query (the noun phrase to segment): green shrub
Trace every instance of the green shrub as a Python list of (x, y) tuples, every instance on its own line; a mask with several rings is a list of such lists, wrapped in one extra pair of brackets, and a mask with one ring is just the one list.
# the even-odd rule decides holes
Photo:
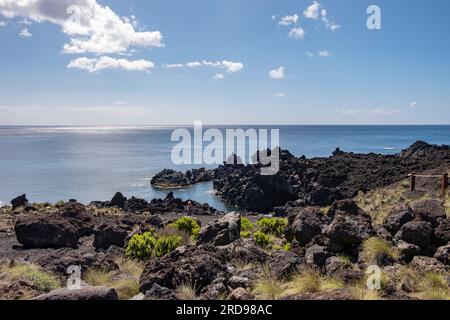
[(261, 247), (267, 247), (271, 242), (269, 235), (266, 234), (266, 233), (259, 231), (258, 231), (253, 234), (253, 238), (254, 238), (256, 244)]
[(155, 252), (155, 256), (159, 257), (163, 256), (171, 252), (180, 246), (181, 246), (182, 242), (182, 238), (180, 236), (174, 235), (170, 235), (172, 236), (165, 236), (158, 239), (156, 243)]
[(242, 239), (243, 238), (247, 238), (251, 237), (252, 233), (249, 231), (241, 231), (240, 235)]
[(293, 246), (289, 243), (287, 243), (283, 246), (283, 250), (288, 251), (290, 251), (292, 247)]
[(129, 241), (126, 250), (126, 256), (131, 258), (136, 259), (143, 261), (148, 260), (153, 254), (155, 248), (157, 244), (157, 239), (153, 232), (146, 232), (142, 234), (135, 234)]
[(259, 227), (261, 231), (267, 234), (271, 234), (276, 236), (279, 237), (283, 236), (287, 223), (286, 219), (280, 218), (262, 218), (257, 222), (257, 226)]
[(243, 217), (242, 219), (241, 217), (241, 232), (249, 232), (253, 231), (255, 227), (253, 223), (247, 218)]
[(200, 232), (200, 226), (196, 219), (188, 217), (182, 217), (175, 221), (172, 225), (174, 227), (178, 229), (179, 230), (183, 231), (196, 238)]
[(182, 237), (178, 235), (170, 235), (158, 237), (154, 232), (147, 232), (142, 234), (137, 234), (132, 237), (128, 243), (126, 251), (126, 256), (130, 258), (137, 259), (143, 261), (147, 260), (152, 257), (160, 257), (165, 255), (173, 251), (178, 247), (182, 245)]

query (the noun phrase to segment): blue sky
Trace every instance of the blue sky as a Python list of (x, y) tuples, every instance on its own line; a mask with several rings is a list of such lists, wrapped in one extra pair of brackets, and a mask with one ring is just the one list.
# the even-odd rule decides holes
[[(143, 125), (192, 124), (194, 120), (201, 120), (206, 124), (445, 124), (450, 123), (449, 34), (450, 1), (444, 0), (340, 0), (320, 0), (316, 6), (317, 19), (305, 12), (314, 13), (313, 0), (209, 0), (91, 1), (95, 7), (89, 7), (89, 0), (58, 0), (59, 7), (54, 10), (56, 0), (24, 0), (20, 8), (12, 0), (0, 0), (0, 125)], [(91, 9), (98, 14), (86, 20), (90, 27), (84, 34), (72, 25), (70, 29), (64, 24), (68, 17), (64, 16), (66, 7), (73, 4)], [(367, 30), (367, 7), (372, 4), (379, 5), (382, 15), (382, 30)], [(282, 17), (291, 24), (281, 25)]]

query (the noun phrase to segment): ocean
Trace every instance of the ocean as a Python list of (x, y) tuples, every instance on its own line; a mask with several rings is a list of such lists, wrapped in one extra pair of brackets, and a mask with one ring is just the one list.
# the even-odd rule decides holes
[[(170, 141), (174, 127), (26, 127), (0, 126), (0, 205), (7, 203), (16, 196), (25, 193), (31, 202), (56, 202), (60, 200), (76, 199), (86, 204), (94, 200), (110, 200), (117, 190), (128, 196), (137, 196), (148, 200), (159, 197), (165, 197), (168, 191), (153, 189), (150, 185), (150, 178), (165, 167), (180, 170), (202, 167), (198, 165), (174, 165), (171, 160), (171, 151), (176, 142)], [(283, 149), (288, 149), (293, 155), (310, 157), (329, 156), (338, 146), (341, 150), (358, 153), (368, 153), (395, 154), (420, 139), (433, 144), (450, 144), (450, 126), (276, 126), (280, 131), (280, 144)], [(179, 197), (208, 203), (221, 210), (233, 209), (212, 194), (212, 183), (203, 183), (189, 188), (173, 191)]]

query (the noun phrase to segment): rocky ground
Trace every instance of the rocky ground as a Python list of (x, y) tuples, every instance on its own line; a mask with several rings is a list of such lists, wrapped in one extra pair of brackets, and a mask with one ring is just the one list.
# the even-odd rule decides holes
[[(280, 192), (286, 186), (295, 192), (282, 196), (271, 197), (269, 215), (242, 216), (238, 213), (221, 213), (207, 205), (191, 201), (193, 217), (184, 217), (189, 203), (175, 198), (170, 192), (165, 199), (146, 200), (134, 198), (128, 199), (118, 192), (111, 201), (93, 202), (86, 206), (75, 201), (53, 204), (29, 204), (25, 195), (13, 199), (9, 207), (0, 208), (0, 299), (77, 300), (229, 299), (236, 300), (271, 299), (299, 300), (420, 299), (450, 299), (450, 206), (448, 200), (438, 198), (435, 184), (418, 183), (422, 191), (410, 193), (403, 179), (408, 170), (432, 170), (425, 172), (448, 170), (446, 164), (450, 148), (430, 146), (419, 142), (398, 156), (356, 155), (338, 152), (331, 158), (310, 160), (294, 157), (283, 151), (283, 166), (287, 166), (278, 177), (271, 178), (269, 185)], [(223, 190), (234, 180), (236, 190), (248, 190), (267, 185), (254, 171), (256, 166), (223, 166), (214, 173), (215, 184), (224, 183), (218, 189)], [(81, 266), (81, 288), (72, 291), (67, 288), (68, 268), (72, 266)], [(334, 195), (326, 201), (314, 201), (312, 187), (326, 189)], [(262, 194), (249, 192), (247, 196), (250, 203), (258, 203)], [(431, 168), (431, 156), (440, 160), (439, 168)], [(400, 170), (400, 163), (408, 167)]]
[[(388, 186), (405, 178), (410, 172), (421, 172), (441, 166), (450, 167), (450, 147), (430, 145), (424, 142), (417, 142), (397, 155), (361, 154), (348, 153), (337, 149), (331, 157), (308, 159), (304, 157), (295, 157), (286, 150), (280, 150), (280, 170), (275, 176), (260, 176), (260, 165), (223, 165), (214, 170), (202, 171), (202, 182), (211, 176), (216, 192), (224, 201), (250, 211), (268, 213), (290, 201), (300, 200), (309, 205), (328, 206), (337, 200), (352, 198), (360, 192), (366, 192), (376, 188)], [(181, 177), (192, 174), (165, 170), (157, 175), (158, 184), (177, 185), (181, 179), (183, 187), (195, 183), (195, 179), (186, 185)]]

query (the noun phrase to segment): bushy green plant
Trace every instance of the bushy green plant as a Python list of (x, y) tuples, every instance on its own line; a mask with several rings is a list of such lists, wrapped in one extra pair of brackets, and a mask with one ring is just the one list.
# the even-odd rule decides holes
[(261, 218), (257, 223), (258, 228), (263, 232), (267, 234), (271, 234), (280, 237), (284, 234), (284, 231), (287, 225), (287, 220), (282, 218)]
[(157, 239), (154, 232), (146, 232), (142, 234), (135, 234), (129, 241), (126, 250), (126, 256), (131, 258), (136, 259), (143, 261), (148, 260), (153, 254), (155, 248), (157, 244)]
[(251, 237), (252, 233), (249, 231), (241, 231), (240, 235), (242, 239), (243, 238), (247, 238)]
[(195, 238), (197, 237), (200, 232), (200, 226), (196, 219), (189, 217), (184, 216), (180, 218), (173, 223), (172, 226), (178, 229), (187, 233), (191, 236)]
[(165, 236), (158, 239), (156, 243), (155, 250), (155, 254), (158, 258), (159, 257), (163, 256), (171, 252), (180, 246), (181, 246), (182, 242), (182, 238), (180, 236), (176, 235), (172, 235), (170, 236)]
[(142, 234), (137, 234), (132, 237), (128, 243), (126, 250), (126, 255), (127, 257), (143, 261), (147, 260), (153, 256), (160, 257), (165, 255), (173, 251), (178, 247), (182, 245), (182, 237), (178, 235), (170, 235), (158, 237), (154, 232), (146, 232)]
[(269, 235), (266, 234), (266, 233), (259, 231), (258, 231), (253, 234), (253, 238), (254, 238), (256, 244), (261, 247), (267, 247), (271, 242)]
[(286, 243), (285, 245), (284, 243), (283, 250), (288, 251), (290, 251), (292, 247), (293, 246), (289, 243)]
[(249, 232), (253, 231), (255, 227), (253, 223), (247, 218), (243, 217), (242, 219), (241, 217), (241, 232)]

